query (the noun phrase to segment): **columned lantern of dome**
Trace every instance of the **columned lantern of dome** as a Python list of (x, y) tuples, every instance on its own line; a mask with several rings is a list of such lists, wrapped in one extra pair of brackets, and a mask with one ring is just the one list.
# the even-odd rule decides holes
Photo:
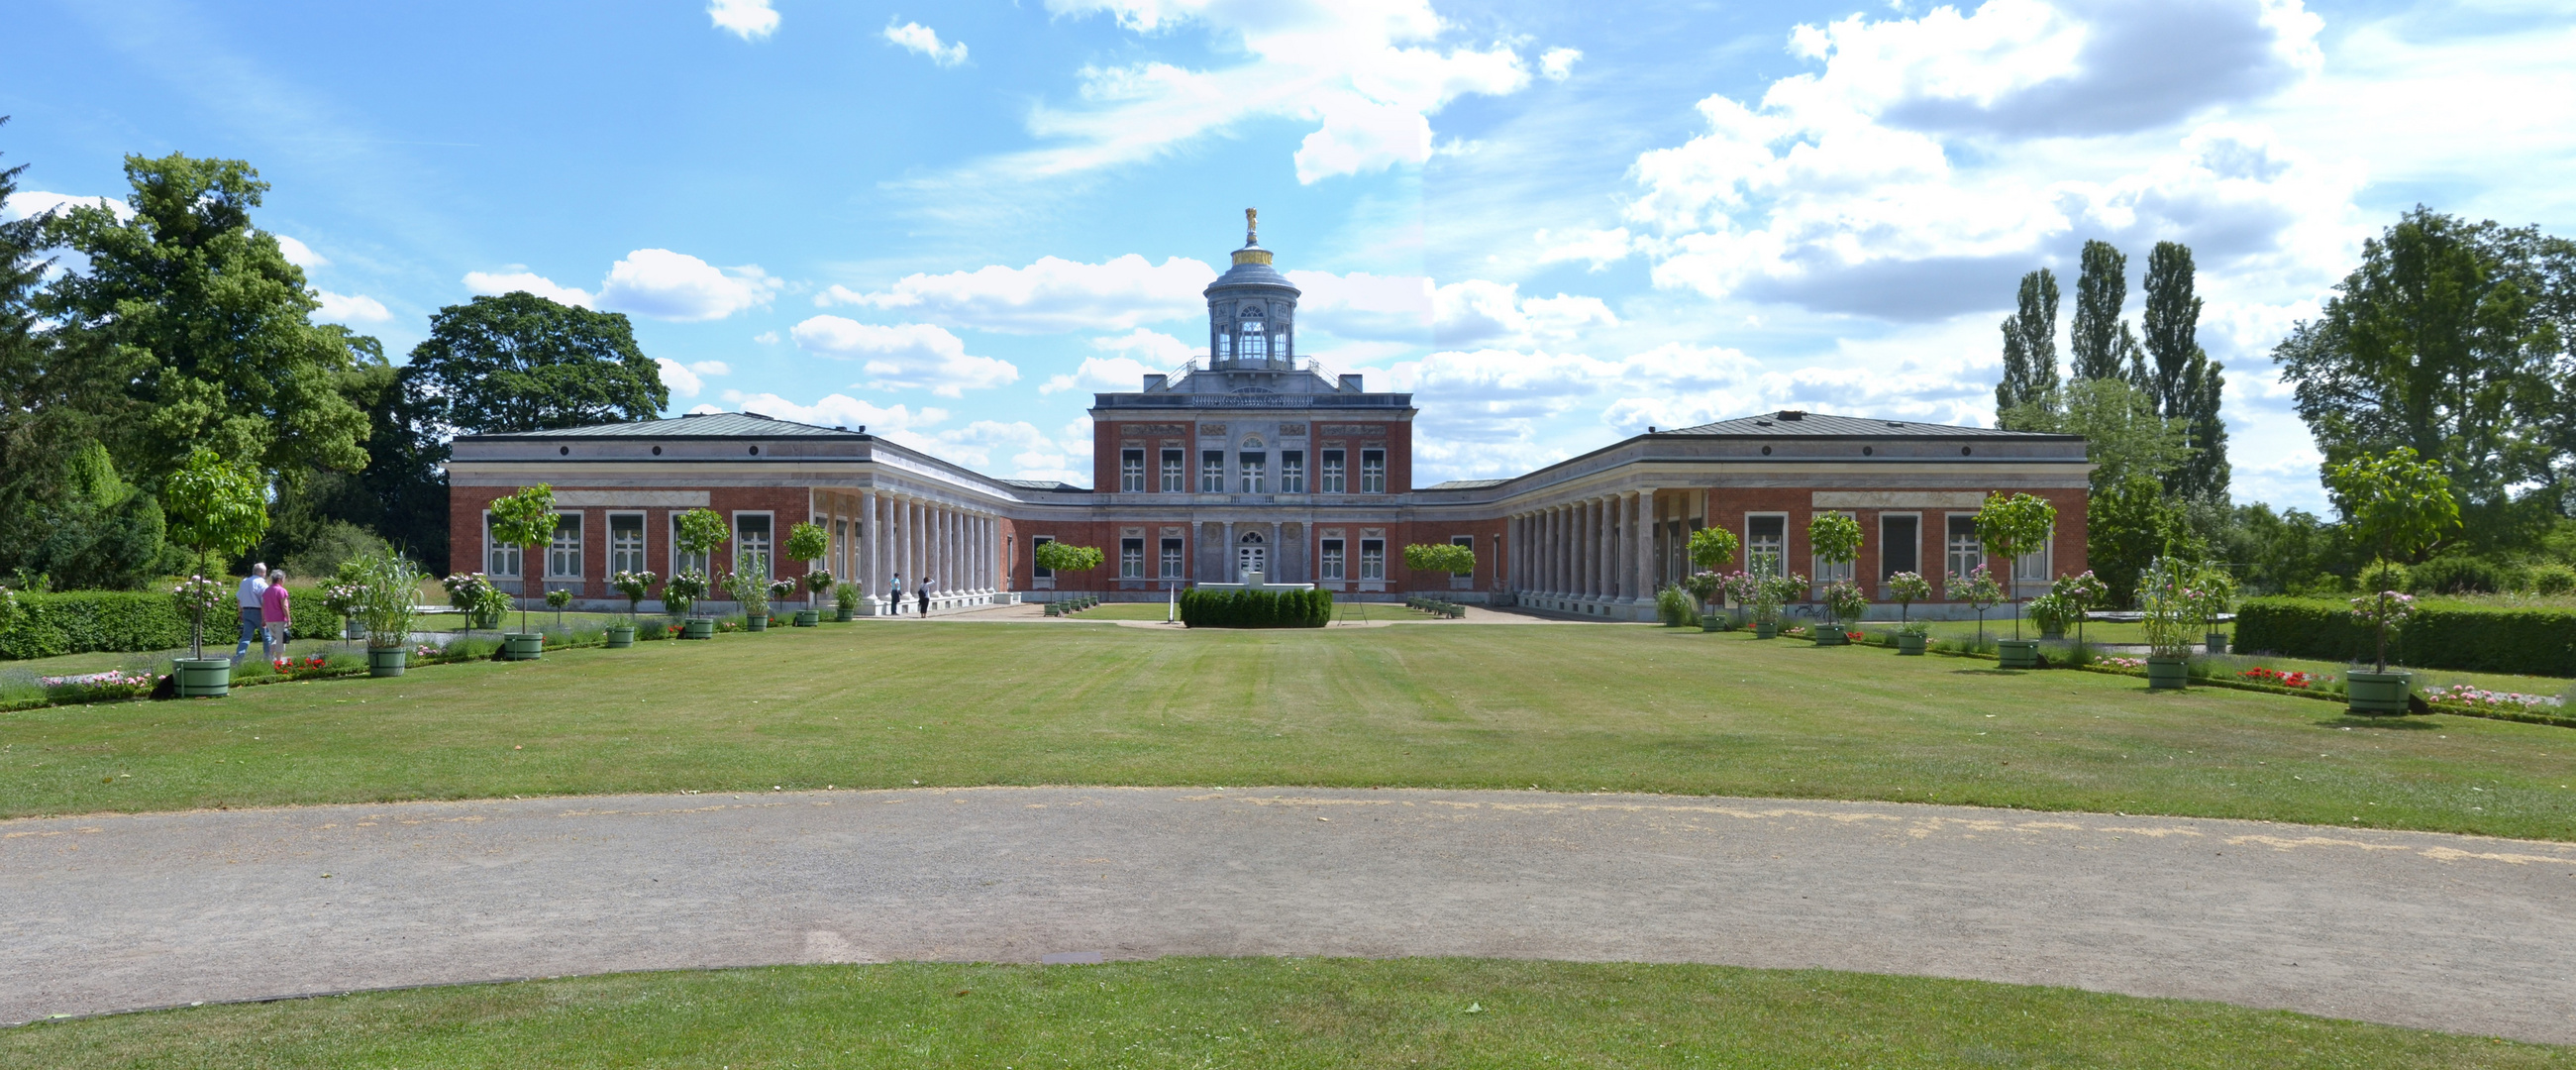
[(1256, 209), (1246, 209), (1247, 233), (1245, 246), (1233, 252), (1231, 267), (1203, 291), (1209, 306), (1211, 368), (1215, 370), (1294, 370), (1294, 313), (1301, 292), (1273, 267), (1273, 252), (1258, 246)]

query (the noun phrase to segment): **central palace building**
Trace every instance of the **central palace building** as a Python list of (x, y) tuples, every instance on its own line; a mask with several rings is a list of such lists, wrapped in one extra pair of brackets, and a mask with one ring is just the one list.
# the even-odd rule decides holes
[[(1173, 589), (1263, 573), (1270, 583), (1311, 583), (1346, 597), (1398, 599), (1409, 592), (1607, 619), (1653, 620), (1655, 591), (1688, 575), (1689, 533), (1717, 525), (1739, 536), (1738, 568), (1765, 552), (1818, 580), (1853, 577), (1877, 600), (1886, 575), (1915, 570), (1935, 580), (1985, 564), (1972, 519), (1988, 492), (2029, 492), (2055, 505), (2059, 523), (2049, 546), (2010, 564), (2017, 594), (2037, 594), (2050, 577), (2084, 569), (2087, 459), (2080, 437), (1786, 411), (1636, 436), (1513, 478), (1414, 483), (1411, 394), (1368, 390), (1361, 375), (1326, 376), (1296, 355), (1298, 291), (1250, 233), (1227, 271), (1206, 289), (1209, 355), (1172, 376), (1146, 375), (1135, 390), (1095, 395), (1092, 488), (988, 476), (856, 428), (811, 426), (743, 412), (455, 439), (449, 468), (453, 552), (496, 578), (572, 592), (580, 604), (624, 608), (606, 578), (617, 571), (807, 571), (775, 557), (789, 527), (810, 520), (833, 535), (827, 557), (811, 564), (863, 586), (862, 613), (882, 613), (895, 576), (910, 594), (925, 576), (935, 580), (934, 609), (981, 606), (1054, 590), (1159, 602)], [(489, 502), (533, 483), (552, 484), (562, 519), (554, 543), (533, 557), (490, 538)], [(1840, 567), (1811, 558), (1805, 532), (1812, 515), (1826, 510), (1854, 515), (1866, 534), (1858, 561)], [(685, 560), (671, 541), (675, 516), (702, 507), (727, 516), (735, 537), (712, 561)], [(1472, 573), (1418, 573), (1404, 566), (1402, 548), (1420, 542), (1472, 546)], [(1035, 569), (1032, 547), (1053, 540), (1102, 549), (1104, 566), (1079, 575)]]

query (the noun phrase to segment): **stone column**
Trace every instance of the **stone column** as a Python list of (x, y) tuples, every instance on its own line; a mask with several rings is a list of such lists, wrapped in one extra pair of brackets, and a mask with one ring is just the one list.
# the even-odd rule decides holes
[(1560, 556), (1558, 544), (1559, 510), (1555, 507), (1548, 507), (1540, 511), (1538, 544), (1539, 560), (1539, 591), (1544, 594), (1553, 595), (1560, 592)]
[(1583, 504), (1584, 518), (1582, 553), (1582, 593), (1588, 599), (1597, 599), (1602, 596), (1601, 581), (1603, 575), (1601, 552), (1604, 543), (1603, 532), (1608, 519), (1599, 497), (1586, 499)]
[(1652, 603), (1657, 588), (1653, 555), (1653, 513), (1654, 491), (1650, 489), (1631, 494), (1631, 512), (1635, 518), (1632, 530), (1631, 550), (1633, 555), (1631, 571), (1635, 601)]

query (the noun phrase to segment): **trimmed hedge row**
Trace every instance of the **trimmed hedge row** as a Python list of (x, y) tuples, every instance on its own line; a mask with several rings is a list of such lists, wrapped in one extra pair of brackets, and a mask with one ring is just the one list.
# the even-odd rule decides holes
[(1331, 592), (1319, 590), (1264, 591), (1252, 590), (1201, 591), (1193, 590), (1180, 593), (1179, 612), (1184, 625), (1192, 627), (1278, 628), (1323, 627), (1330, 621), (1334, 605)]
[[(162, 591), (146, 591), (78, 591), (17, 594), (15, 613), (0, 612), (0, 659), (20, 660), (76, 653), (161, 651), (188, 645), (190, 622), (179, 614), (174, 599)], [(323, 602), (321, 591), (290, 588), (290, 634), (296, 638), (325, 639), (340, 636), (341, 622)], [(227, 608), (209, 612), (205, 622), (205, 643), (230, 647), (238, 640), (238, 615)]]
[[(2413, 618), (2389, 637), (2389, 660), (2418, 668), (2449, 669), (2562, 677), (2576, 676), (2576, 610), (2543, 608), (2488, 608), (2438, 602), (2419, 602)], [(2234, 649), (2349, 663), (2370, 661), (2374, 654), (2374, 632), (2353, 619), (2348, 601), (2282, 597), (2249, 599), (2237, 612)]]

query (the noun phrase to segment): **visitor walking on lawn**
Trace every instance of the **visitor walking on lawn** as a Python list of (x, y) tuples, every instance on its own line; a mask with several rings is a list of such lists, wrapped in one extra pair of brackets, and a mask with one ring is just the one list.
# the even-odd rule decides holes
[(263, 656), (273, 659), (276, 655), (271, 651), (284, 648), (290, 637), (290, 605), (285, 570), (278, 569), (271, 572), (261, 598), (261, 614), (265, 626), (263, 636)]
[(930, 607), (931, 596), (936, 584), (935, 579), (926, 575), (921, 581), (918, 590), (918, 611), (919, 615), (926, 618)]
[(905, 598), (903, 579), (900, 573), (895, 573), (892, 578), (892, 584), (888, 601), (888, 611), (890, 615), (900, 615)]
[(237, 668), (247, 655), (250, 643), (255, 636), (262, 642), (264, 657), (269, 646), (263, 623), (263, 599), (267, 586), (268, 567), (263, 563), (253, 563), (250, 574), (244, 578), (237, 591), (237, 602), (239, 625), (239, 639), (232, 661)]

